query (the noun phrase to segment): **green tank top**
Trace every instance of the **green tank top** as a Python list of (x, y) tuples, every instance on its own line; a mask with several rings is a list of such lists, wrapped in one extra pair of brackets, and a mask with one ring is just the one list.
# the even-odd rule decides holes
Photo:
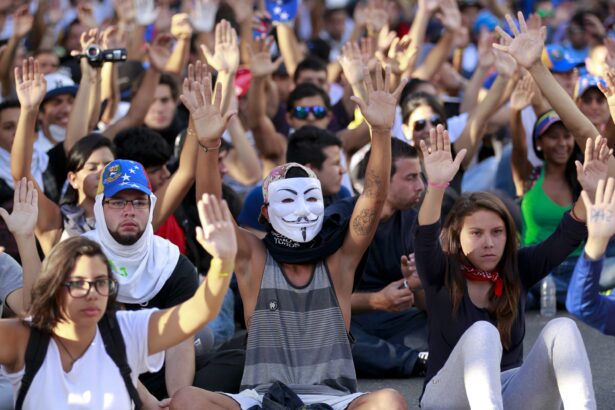
[[(522, 242), (523, 246), (533, 245), (541, 242), (548, 238), (555, 230), (559, 224), (565, 212), (571, 210), (571, 205), (565, 206), (558, 205), (543, 191), (544, 173), (544, 167), (541, 168), (540, 175), (533, 186), (523, 197), (521, 205), (521, 210), (524, 227), (522, 238)], [(580, 255), (583, 247), (579, 246), (570, 256), (576, 256)]]

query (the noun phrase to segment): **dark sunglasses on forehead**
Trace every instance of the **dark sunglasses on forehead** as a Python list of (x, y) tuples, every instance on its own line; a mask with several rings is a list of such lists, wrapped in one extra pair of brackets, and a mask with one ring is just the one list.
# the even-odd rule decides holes
[(303, 120), (308, 118), (310, 111), (316, 119), (321, 119), (326, 117), (328, 111), (325, 106), (297, 106), (290, 112), (294, 118)]
[(424, 119), (416, 120), (414, 123), (414, 131), (421, 131), (425, 129), (427, 125), (428, 121), (434, 127), (442, 123), (441, 118), (441, 117), (437, 115), (433, 115), (428, 119)]

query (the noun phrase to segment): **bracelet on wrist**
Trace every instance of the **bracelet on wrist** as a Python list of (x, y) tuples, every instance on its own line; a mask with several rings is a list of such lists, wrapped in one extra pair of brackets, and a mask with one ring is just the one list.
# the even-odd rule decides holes
[(217, 145), (212, 147), (208, 147), (204, 145), (199, 142), (200, 147), (204, 150), (205, 154), (206, 153), (213, 150), (218, 150), (221, 146), (222, 142), (221, 138), (220, 138)]
[(442, 189), (446, 189), (450, 184), (448, 182), (444, 183), (438, 183), (440, 184), (429, 182), (428, 181), (428, 186), (430, 187)]
[(210, 265), (210, 270), (216, 270), (215, 274), (220, 277), (226, 278), (227, 277), (232, 273), (232, 269), (223, 269), (224, 262), (220, 259), (216, 258), (213, 258)]

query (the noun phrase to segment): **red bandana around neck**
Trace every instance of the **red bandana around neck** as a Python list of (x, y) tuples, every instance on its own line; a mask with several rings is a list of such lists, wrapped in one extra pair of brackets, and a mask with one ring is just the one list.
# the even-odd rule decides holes
[(495, 297), (501, 297), (503, 290), (503, 281), (499, 275), (497, 271), (487, 272), (489, 271), (483, 271), (466, 265), (462, 265), (461, 268), (464, 275), (468, 280), (473, 281), (479, 281), (483, 282), (487, 281), (495, 283)]

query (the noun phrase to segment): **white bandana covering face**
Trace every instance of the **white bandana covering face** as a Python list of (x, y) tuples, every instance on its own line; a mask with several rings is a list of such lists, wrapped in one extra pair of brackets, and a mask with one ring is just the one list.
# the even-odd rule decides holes
[(296, 242), (305, 243), (311, 241), (320, 231), (323, 225), (324, 205), (320, 181), (315, 178), (304, 177), (306, 178), (293, 178), (276, 180), (269, 185), (268, 192), (268, 214), (271, 225), (277, 232)]

